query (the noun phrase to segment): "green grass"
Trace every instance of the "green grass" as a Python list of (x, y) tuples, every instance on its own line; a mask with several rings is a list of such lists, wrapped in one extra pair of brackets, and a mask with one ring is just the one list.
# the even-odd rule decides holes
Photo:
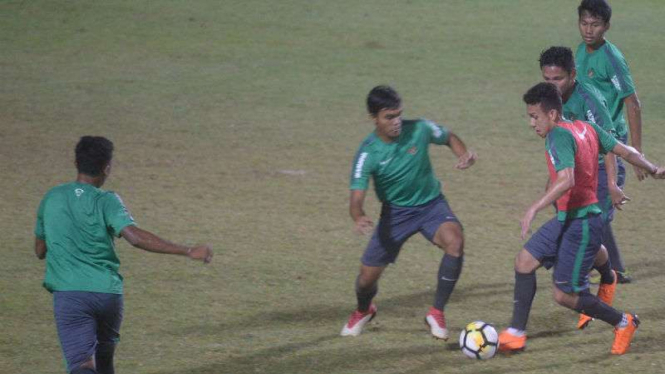
[[(118, 373), (502, 373), (659, 373), (665, 363), (660, 346), (665, 338), (662, 259), (663, 184), (629, 177), (627, 194), (634, 199), (616, 219), (615, 232), (637, 283), (620, 287), (615, 306), (637, 311), (644, 320), (630, 355), (610, 357), (611, 329), (598, 321), (586, 332), (575, 331), (576, 314), (557, 306), (551, 298), (550, 273), (539, 271), (540, 285), (529, 324), (529, 347), (527, 353), (483, 362), (468, 360), (458, 351), (455, 339), (445, 343), (430, 339), (421, 320), (431, 302), (441, 252), (419, 237), (408, 242), (397, 264), (386, 271), (378, 298), (379, 316), (361, 337), (346, 340), (336, 336), (354, 306), (353, 281), (367, 238), (354, 235), (348, 215), (348, 175), (353, 155), (363, 137), (372, 130), (363, 105), (365, 94), (377, 83), (393, 84), (404, 96), (407, 117), (423, 116), (449, 126), (481, 155), (478, 164), (466, 172), (455, 171), (453, 155), (442, 147), (430, 152), (450, 203), (466, 227), (467, 251), (464, 272), (446, 312), (454, 337), (467, 322), (480, 319), (505, 327), (512, 309), (513, 257), (521, 247), (518, 219), (542, 190), (546, 175), (543, 142), (529, 130), (520, 95), (539, 79), (538, 54), (551, 45), (577, 46), (576, 1), (307, 1), (0, 1), (0, 162), (2, 173), (0, 293), (0, 372), (64, 373), (49, 294), (41, 288), (44, 264), (34, 258), (32, 232), (37, 204), (49, 187), (74, 179), (73, 148), (80, 135), (103, 134), (116, 143), (116, 164), (106, 187), (120, 193), (140, 225), (176, 242), (213, 244), (217, 256), (209, 267), (179, 258), (148, 254), (119, 241), (117, 248), (126, 282), (125, 317), (116, 360)], [(627, 55), (644, 109), (644, 149), (649, 157), (665, 163), (665, 96), (659, 83), (664, 80), (661, 24), (665, 7), (659, 0), (616, 1), (610, 38)], [(376, 218), (379, 205), (371, 194), (366, 207)], [(545, 222), (551, 212), (541, 212), (535, 224)]]

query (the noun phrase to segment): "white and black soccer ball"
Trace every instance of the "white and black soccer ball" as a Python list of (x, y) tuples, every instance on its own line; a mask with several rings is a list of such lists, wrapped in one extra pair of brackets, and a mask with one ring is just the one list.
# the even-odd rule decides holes
[(470, 358), (483, 359), (488, 359), (494, 356), (498, 347), (498, 335), (496, 329), (490, 324), (480, 321), (476, 321), (468, 324), (462, 331), (460, 337), (460, 347), (463, 353)]

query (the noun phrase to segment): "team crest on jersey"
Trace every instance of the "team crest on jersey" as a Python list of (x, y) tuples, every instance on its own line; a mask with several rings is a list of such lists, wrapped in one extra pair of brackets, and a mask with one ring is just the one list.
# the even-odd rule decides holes
[(408, 150), (407, 152), (412, 155), (414, 155), (418, 152), (418, 148), (415, 146), (414, 146), (409, 149)]
[(589, 78), (593, 78), (595, 74), (594, 70), (591, 67), (588, 71), (588, 76)]
[(84, 190), (79, 188), (78, 188), (74, 191), (77, 197), (80, 197), (84, 192)]

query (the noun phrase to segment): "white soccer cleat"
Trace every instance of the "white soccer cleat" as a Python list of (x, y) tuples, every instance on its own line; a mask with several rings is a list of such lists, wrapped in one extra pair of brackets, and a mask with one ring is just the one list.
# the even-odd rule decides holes
[(377, 310), (376, 306), (373, 304), (371, 304), (369, 310), (363, 313), (357, 310), (353, 312), (349, 319), (347, 323), (343, 328), (340, 334), (342, 336), (358, 336), (362, 331), (365, 325), (369, 322), (375, 317)]
[(443, 312), (433, 307), (431, 307), (428, 313), (425, 318), (425, 323), (429, 326), (431, 334), (438, 339), (447, 340), (449, 336), (449, 333), (446, 327), (445, 317)]

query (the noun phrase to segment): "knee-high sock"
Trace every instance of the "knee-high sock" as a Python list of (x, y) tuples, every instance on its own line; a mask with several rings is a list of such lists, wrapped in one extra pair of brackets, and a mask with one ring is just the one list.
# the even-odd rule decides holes
[(624, 314), (604, 303), (594, 295), (588, 292), (588, 290), (579, 294), (578, 302), (575, 308), (576, 312), (582, 313), (594, 318), (604, 321), (613, 326), (615, 326), (621, 322), (623, 315)]
[(512, 319), (510, 327), (520, 330), (526, 330), (529, 315), (531, 307), (537, 288), (536, 273), (530, 273), (526, 274), (515, 272), (515, 280), (513, 312)]
[(358, 305), (358, 311), (365, 312), (369, 309), (372, 300), (378, 292), (378, 285), (375, 283), (372, 287), (364, 288), (359, 287), (359, 279), (357, 277), (355, 287)]
[(439, 267), (437, 288), (433, 307), (440, 310), (443, 310), (448, 300), (454, 289), (456, 283), (461, 273), (463, 262), (463, 256), (456, 257), (446, 254), (445, 254), (442, 259)]
[(116, 344), (111, 342), (112, 343), (102, 343), (98, 344), (97, 349), (95, 356), (97, 370), (99, 374), (114, 374), (114, 365), (113, 361)]
[(608, 260), (605, 264), (598, 266), (593, 267), (600, 273), (601, 277), (600, 283), (604, 284), (612, 284), (614, 281), (614, 275), (612, 271), (611, 260)]
[(69, 374), (98, 374), (98, 373), (95, 369), (85, 368), (77, 368), (79, 369), (75, 369)]
[(612, 265), (613, 269), (619, 272), (624, 272), (625, 268), (621, 254), (617, 245), (615, 239), (611, 225), (611, 222), (607, 222), (604, 228), (602, 244), (607, 248), (608, 253), (610, 261)]

